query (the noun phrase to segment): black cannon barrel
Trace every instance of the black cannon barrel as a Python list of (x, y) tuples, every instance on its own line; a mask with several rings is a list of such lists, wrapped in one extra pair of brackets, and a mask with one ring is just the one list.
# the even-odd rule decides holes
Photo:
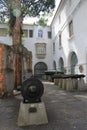
[(62, 74), (55, 74), (51, 77), (54, 78), (56, 79), (57, 78), (62, 78)]
[(64, 72), (53, 70), (52, 70), (45, 71), (45, 74), (48, 75), (60, 74), (64, 74)]
[(71, 75), (71, 78), (84, 78), (86, 76), (83, 74), (75, 74)]
[(24, 103), (28, 103), (26, 102), (31, 103), (41, 102), (41, 96), (43, 95), (44, 91), (44, 87), (41, 81), (38, 79), (34, 77), (32, 77), (23, 82), (21, 89), (21, 92), (24, 99)]

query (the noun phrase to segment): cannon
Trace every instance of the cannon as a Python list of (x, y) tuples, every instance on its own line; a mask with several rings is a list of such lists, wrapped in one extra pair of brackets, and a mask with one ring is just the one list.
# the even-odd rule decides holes
[(44, 92), (44, 88), (42, 82), (38, 79), (35, 77), (33, 76), (23, 82), (21, 89), (21, 93), (23, 97), (23, 101), (21, 101), (20, 106), (18, 118), (18, 126), (22, 126), (35, 125), (47, 124), (48, 122), (46, 110), (44, 103), (44, 102), (41, 101), (41, 96), (42, 96)]
[(44, 92), (44, 88), (42, 82), (38, 79), (34, 77), (32, 77), (28, 79), (23, 82), (21, 89), (21, 93), (23, 97), (23, 103), (36, 103), (41, 102), (41, 96), (42, 96)]
[(46, 75), (48, 80), (53, 81), (54, 81), (54, 75), (64, 74), (64, 72), (53, 70), (48, 70), (50, 71), (45, 71), (45, 75)]

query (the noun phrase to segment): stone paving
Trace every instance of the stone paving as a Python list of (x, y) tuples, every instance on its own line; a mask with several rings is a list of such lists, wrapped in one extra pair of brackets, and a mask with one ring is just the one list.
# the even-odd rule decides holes
[(34, 126), (18, 127), (17, 122), (18, 114), (20, 103), (22, 99), (21, 95), (19, 95), (14, 97), (10, 97), (2, 99), (0, 99), (0, 130), (87, 130), (87, 92), (74, 92), (72, 93), (61, 90), (59, 90), (57, 86), (56, 86), (51, 82), (43, 82), (44, 84), (45, 91), (43, 96), (42, 99), (44, 102), (46, 107), (48, 119), (49, 122), (46, 125)]

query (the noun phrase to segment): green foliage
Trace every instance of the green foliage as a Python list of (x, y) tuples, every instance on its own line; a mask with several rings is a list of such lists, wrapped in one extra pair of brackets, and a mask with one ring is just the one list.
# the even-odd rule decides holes
[(42, 19), (38, 19), (40, 20), (36, 23), (41, 26), (46, 26), (48, 21), (48, 19), (40, 18)]
[[(20, 9), (21, 9), (19, 12), (18, 10), (19, 14), (21, 10), (21, 13), (20, 15), (23, 17), (25, 17), (27, 15), (32, 16), (34, 17), (39, 15), (40, 13), (41, 12), (46, 13), (44, 12), (48, 12), (48, 13), (52, 11), (54, 9), (55, 5), (55, 0), (22, 0), (18, 1), (20, 0), (17, 1), (20, 2), (20, 7), (21, 5)], [(9, 20), (10, 16), (13, 20), (12, 21), (13, 26), (12, 24), (13, 27), (14, 25), (13, 21), (15, 21), (15, 17), (13, 13), (13, 10), (14, 12), (16, 8), (17, 10), (18, 5), (17, 7), (17, 4), (15, 4), (15, 0), (0, 0), (0, 21), (4, 21), (4, 19), (8, 18)], [(13, 17), (12, 15), (13, 14)]]

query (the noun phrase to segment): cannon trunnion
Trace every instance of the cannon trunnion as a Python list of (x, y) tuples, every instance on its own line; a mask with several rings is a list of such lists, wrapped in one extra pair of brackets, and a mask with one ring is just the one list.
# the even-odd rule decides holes
[(32, 77), (23, 82), (21, 89), (21, 92), (24, 99), (23, 102), (26, 103), (36, 103), (41, 102), (41, 96), (42, 96), (44, 92), (44, 88), (42, 82), (38, 79), (34, 77)]

